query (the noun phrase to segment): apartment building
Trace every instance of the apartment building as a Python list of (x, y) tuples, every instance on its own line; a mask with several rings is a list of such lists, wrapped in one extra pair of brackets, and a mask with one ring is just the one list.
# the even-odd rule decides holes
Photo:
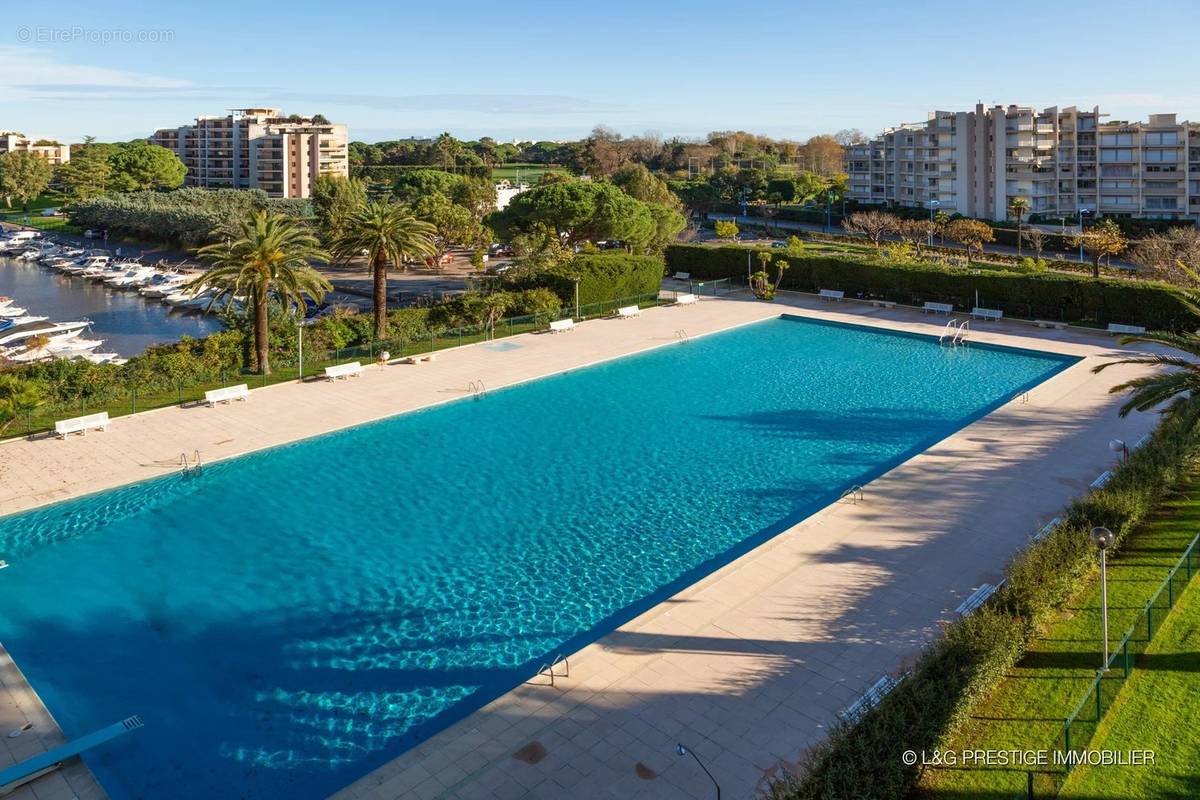
[(70, 145), (64, 145), (54, 141), (46, 140), (32, 140), (17, 132), (0, 131), (0, 154), (11, 152), (31, 152), (45, 159), (53, 166), (58, 166), (70, 160)]
[(924, 123), (910, 123), (886, 130), (872, 142), (848, 147), (845, 161), (849, 182), (848, 198), (862, 203), (937, 209), (973, 217), (1005, 220), (1011, 198), (1021, 196), (1029, 202), (1030, 213), (1075, 218), (1081, 209), (1095, 215), (1200, 220), (1200, 123), (1178, 122), (1175, 114), (1155, 114), (1143, 122), (1108, 121), (1098, 108), (1052, 107), (1041, 110), (1023, 106), (978, 106), (972, 112), (933, 111)]
[(317, 178), (322, 175), (348, 176), (348, 133), (345, 125), (294, 116), (284, 117), (280, 109), (268, 108), (233, 109), (230, 115), (198, 117), (192, 125), (157, 130), (151, 138), (152, 142), (175, 152), (187, 168), (185, 186), (208, 188), (259, 188), (274, 197), (308, 198)]

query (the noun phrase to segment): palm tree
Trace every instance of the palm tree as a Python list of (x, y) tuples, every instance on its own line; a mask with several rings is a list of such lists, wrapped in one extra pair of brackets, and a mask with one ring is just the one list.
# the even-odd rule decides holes
[(269, 357), (269, 302), (274, 296), (287, 311), (303, 306), (306, 296), (319, 303), (333, 286), (310, 265), (328, 261), (329, 257), (310, 230), (292, 218), (262, 210), (241, 222), (235, 235), (223, 242), (199, 248), (198, 255), (215, 266), (187, 285), (187, 289), (194, 294), (208, 287), (216, 291), (210, 306), (224, 300), (228, 306), (236, 296), (244, 296), (253, 309), (255, 350), (258, 369), (265, 375), (270, 374)]
[(43, 404), (45, 399), (39, 384), (10, 375), (0, 374), (0, 434), (22, 415), (27, 415)]
[(1021, 256), (1021, 224), (1023, 216), (1030, 208), (1029, 201), (1023, 197), (1019, 196), (1014, 196), (1009, 201), (1008, 209), (1012, 216), (1016, 217), (1018, 237), (1017, 238), (1017, 255)]
[(347, 261), (359, 255), (365, 255), (371, 266), (373, 282), (375, 337), (381, 340), (386, 336), (387, 322), (387, 270), (389, 265), (402, 267), (409, 257), (433, 255), (436, 251), (434, 240), (436, 229), (432, 224), (417, 219), (406, 205), (389, 202), (370, 201), (361, 205), (358, 210), (345, 220), (342, 233), (332, 242), (331, 250), (340, 261)]
[(1124, 337), (1119, 341), (1121, 345), (1138, 342), (1165, 345), (1194, 357), (1190, 359), (1174, 355), (1149, 355), (1126, 358), (1098, 365), (1092, 371), (1098, 373), (1111, 366), (1129, 364), (1176, 368), (1127, 381), (1112, 388), (1111, 393), (1130, 392), (1130, 397), (1118, 413), (1123, 417), (1134, 411), (1149, 411), (1168, 401), (1172, 401), (1167, 412), (1175, 413), (1190, 403), (1200, 400), (1200, 335), (1193, 333), (1152, 332), (1136, 336)]

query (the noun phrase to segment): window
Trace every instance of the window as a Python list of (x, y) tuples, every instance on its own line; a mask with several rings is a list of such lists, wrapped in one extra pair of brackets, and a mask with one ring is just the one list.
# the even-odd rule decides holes
[(1177, 198), (1173, 197), (1148, 197), (1144, 199), (1146, 209), (1169, 210), (1173, 210), (1178, 209)]
[(1144, 152), (1144, 160), (1147, 162), (1175, 162), (1177, 159), (1178, 152), (1174, 150), (1149, 150)]
[(1133, 146), (1133, 133), (1122, 133), (1118, 134), (1101, 134), (1101, 145), (1106, 146)]
[(1127, 180), (1105, 180), (1101, 182), (1101, 188), (1108, 190), (1109, 189), (1130, 189), (1134, 188), (1133, 181)]
[(1100, 161), (1105, 163), (1124, 162), (1133, 162), (1133, 154), (1132, 150), (1103, 149), (1100, 152)]
[(1178, 136), (1177, 132), (1172, 131), (1170, 132), (1161, 132), (1147, 133), (1145, 136), (1145, 143), (1148, 145), (1174, 145), (1178, 144)]
[(1126, 195), (1101, 195), (1101, 204), (1109, 206), (1114, 205), (1120, 206), (1133, 204), (1133, 197)]

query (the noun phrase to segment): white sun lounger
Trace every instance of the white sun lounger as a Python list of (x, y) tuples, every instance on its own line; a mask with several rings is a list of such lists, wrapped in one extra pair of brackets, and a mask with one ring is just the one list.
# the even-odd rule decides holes
[(682, 294), (677, 296), (675, 300), (675, 305), (679, 306), (695, 304), (699, 299), (697, 295), (688, 293), (690, 294)]
[(568, 332), (574, 330), (575, 326), (574, 320), (570, 318), (566, 318), (568, 319), (556, 320), (549, 323), (549, 331), (553, 333)]
[(634, 305), (634, 306), (621, 307), (617, 309), (617, 314), (618, 318), (632, 318), (640, 315), (641, 311), (639, 306)]
[(677, 272), (673, 274), (673, 279), (677, 280), (686, 281), (690, 281), (690, 273), (682, 272)]
[(942, 303), (926, 301), (921, 310), (926, 313), (932, 312), (935, 313), (953, 313), (953, 305), (948, 303)]
[(245, 401), (248, 397), (249, 392), (246, 384), (237, 385), (211, 390), (205, 392), (205, 401), (209, 407), (214, 407), (218, 403), (230, 403), (234, 400)]
[(993, 585), (989, 583), (983, 583), (961, 604), (957, 607), (956, 612), (962, 616), (968, 616), (982, 606), (1003, 584), (1003, 582), (999, 585)]
[(1128, 325), (1124, 324), (1110, 323), (1107, 328), (1107, 332), (1114, 334), (1139, 335), (1146, 333), (1146, 329), (1142, 326)]
[(821, 289), (819, 291), (819, 297), (824, 300), (836, 301), (839, 302), (844, 300), (844, 291), (839, 290)]
[(875, 682), (864, 695), (844, 710), (837, 714), (844, 722), (853, 722), (880, 703), (886, 695), (890, 693), (901, 681), (892, 675), (884, 675)]
[(329, 366), (324, 369), (324, 376), (331, 381), (358, 376), (362, 371), (362, 367), (361, 363), (356, 361), (344, 364)]
[(98, 430), (105, 431), (109, 423), (109, 416), (107, 412), (98, 413), (59, 421), (55, 422), (55, 433), (61, 439), (65, 439), (68, 434), (77, 432), (83, 435), (89, 430)]

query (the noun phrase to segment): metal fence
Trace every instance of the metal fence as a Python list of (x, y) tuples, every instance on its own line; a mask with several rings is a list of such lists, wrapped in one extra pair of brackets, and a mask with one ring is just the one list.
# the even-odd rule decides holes
[(242, 384), (255, 388), (291, 381), (311, 379), (320, 375), (325, 367), (355, 361), (373, 362), (384, 352), (391, 359), (403, 358), (547, 329), (551, 321), (570, 318), (580, 321), (614, 315), (618, 308), (636, 305), (642, 309), (673, 302), (677, 292), (662, 292), (621, 298), (584, 305), (564, 307), (552, 313), (503, 318), (490, 325), (481, 324), (431, 332), (421, 337), (394, 337), (345, 348), (314, 348), (305, 343), (301, 328), (298, 352), (289, 356), (272, 355), (272, 374), (264, 375), (247, 370), (231, 370), (179, 378), (161, 374), (125, 386), (98, 392), (80, 389), (75, 396), (49, 403), (29, 412), (0, 432), (0, 438), (36, 435), (53, 429), (55, 420), (102, 412), (114, 417), (167, 406), (195, 404), (202, 401), (206, 391)]
[(1111, 654), (1104, 670), (1099, 672), (1066, 720), (1053, 748), (1057, 756), (1056, 769), (1028, 774), (1028, 790), (1015, 798), (1054, 797), (1074, 767), (1080, 763), (1101, 722), (1135, 667), (1137, 657), (1144, 652), (1152, 640), (1155, 632), (1188, 585), (1193, 575), (1200, 570), (1200, 535), (1196, 535), (1158, 589), (1147, 603)]

